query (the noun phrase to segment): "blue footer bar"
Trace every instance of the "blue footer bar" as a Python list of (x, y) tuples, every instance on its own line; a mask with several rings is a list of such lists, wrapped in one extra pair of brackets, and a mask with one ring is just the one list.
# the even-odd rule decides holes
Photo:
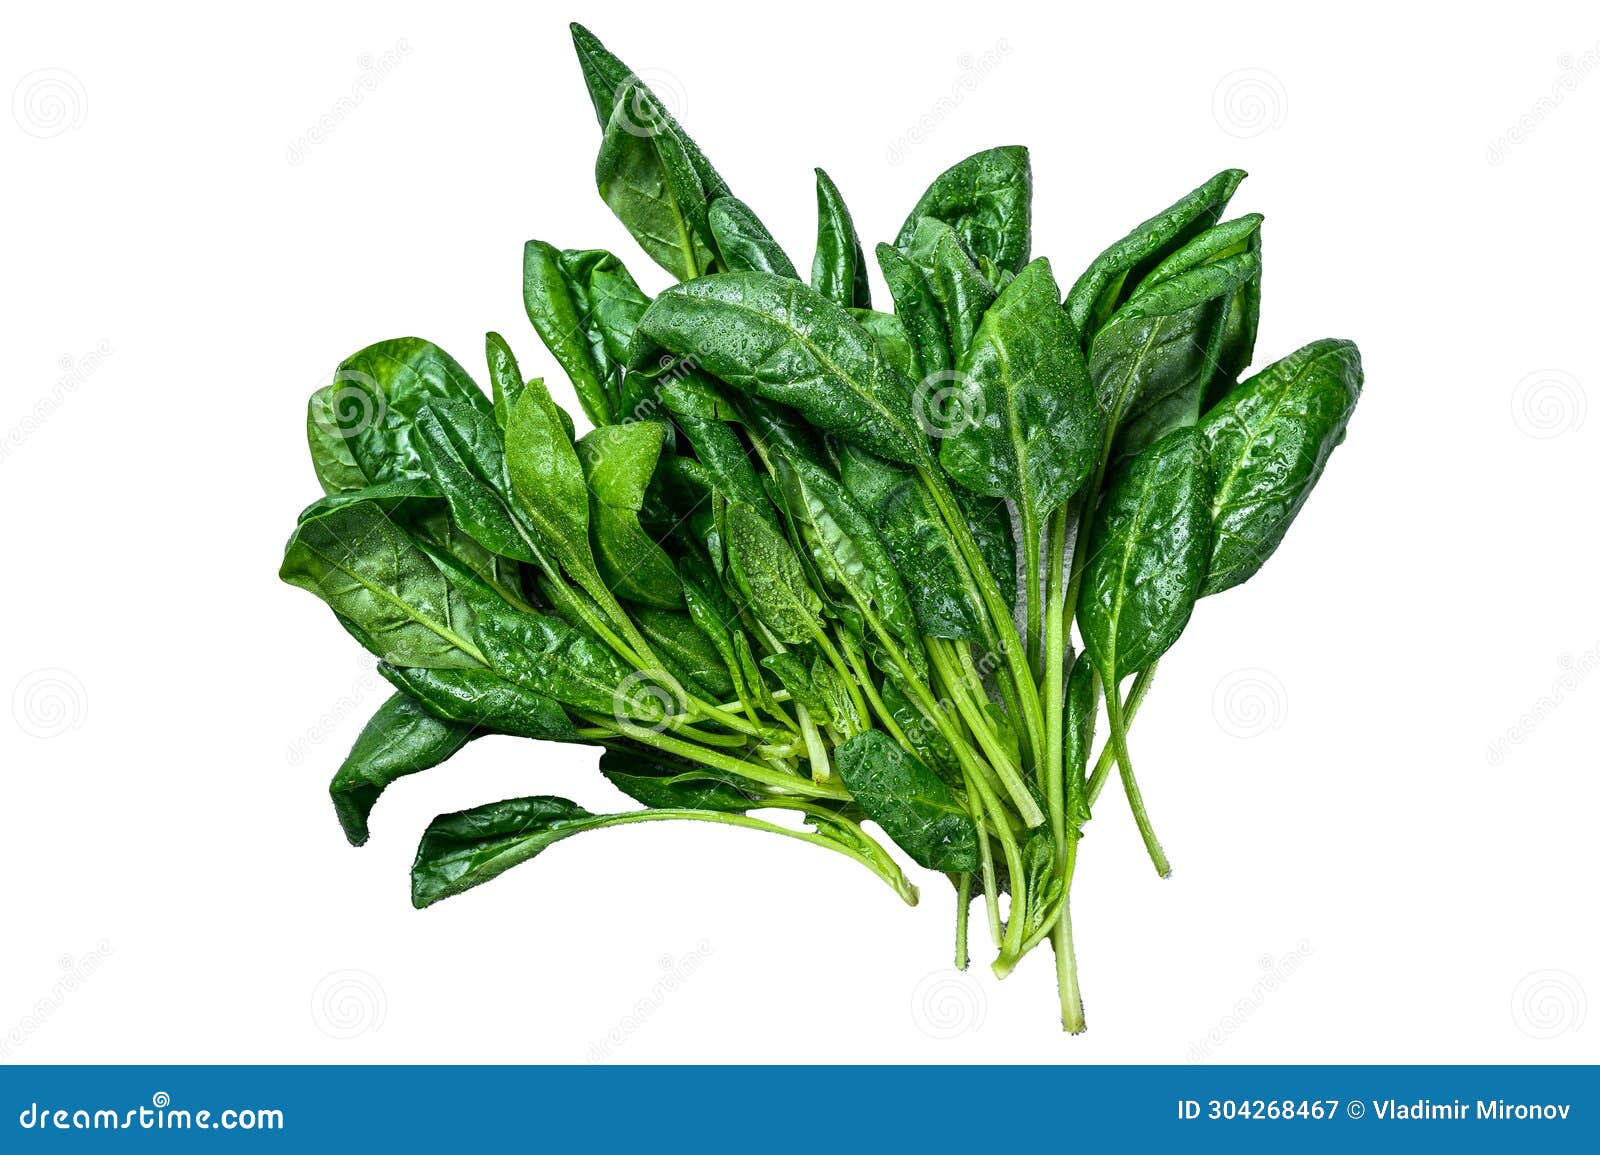
[(1304, 1066), (820, 1067), (0, 1066), (0, 1151), (21, 1152), (87, 1144), (111, 1147), (273, 1145), (296, 1151), (381, 1143), (391, 1150), (462, 1149), (471, 1144), (513, 1142), (517, 1150), (642, 1148), (654, 1155), (669, 1151), (716, 1152), (893, 1144), (884, 1150), (1025, 1149), (1066, 1150), (1079, 1141), (1108, 1141), (1121, 1153), (1174, 1144), (1174, 1150), (1397, 1151), (1437, 1145), (1448, 1151), (1600, 1151), (1600, 1066)]

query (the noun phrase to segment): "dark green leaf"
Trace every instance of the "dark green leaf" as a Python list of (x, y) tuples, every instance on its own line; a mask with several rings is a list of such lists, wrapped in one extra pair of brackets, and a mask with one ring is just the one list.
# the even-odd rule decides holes
[(602, 774), (622, 792), (643, 805), (658, 809), (686, 809), (743, 812), (752, 808), (752, 799), (736, 786), (707, 775), (704, 770), (687, 764), (669, 765), (622, 750), (606, 750), (601, 754), (599, 766)]
[(1092, 469), (1099, 440), (1099, 418), (1088, 373), (1074, 335), (1059, 305), (1059, 293), (1046, 259), (1042, 258), (1027, 265), (989, 310), (959, 366), (960, 414), (940, 441), (939, 462), (955, 480), (976, 494), (1017, 501), (1025, 533), (1036, 533), (1046, 517), (1074, 494)]
[(940, 374), (951, 368), (950, 343), (941, 303), (922, 268), (898, 250), (886, 244), (880, 244), (875, 251), (895, 304), (896, 314), (901, 320), (924, 376)]
[(909, 246), (922, 218), (933, 218), (951, 226), (970, 252), (987, 257), (1002, 270), (1018, 271), (1027, 263), (1031, 242), (1031, 170), (1026, 147), (1006, 146), (981, 152), (965, 159), (944, 172), (930, 186), (908, 216), (895, 243), (903, 249)]
[(971, 341), (985, 313), (996, 299), (996, 290), (982, 273), (954, 230), (940, 221), (925, 217), (919, 224), (906, 252), (911, 261), (921, 267), (926, 283), (939, 305), (947, 337), (949, 364), (956, 364)]
[(818, 213), (817, 245), (812, 267), (811, 284), (822, 295), (842, 306), (866, 309), (871, 307), (870, 292), (863, 250), (851, 216), (836, 186), (824, 171), (819, 168), (815, 170)]
[(964, 806), (933, 771), (879, 730), (866, 730), (838, 747), (836, 761), (841, 777), (864, 812), (901, 848), (923, 867), (951, 872), (973, 871), (978, 867), (977, 832)]
[(447, 502), (453, 522), (487, 549), (500, 556), (532, 563), (541, 560), (536, 531), (518, 509), (512, 494), (501, 430), (492, 417), (461, 403), (435, 402), (417, 413), (414, 434), (423, 463)]
[(590, 492), (594, 553), (605, 582), (617, 595), (644, 604), (670, 609), (681, 605), (681, 590), (670, 556), (643, 528), (639, 519), (646, 491), (659, 459), (666, 428), (659, 423), (646, 421), (595, 428), (578, 442), (578, 451)]
[(1210, 491), (1201, 439), (1193, 428), (1174, 432), (1137, 455), (1105, 491), (1095, 522), (1078, 614), (1086, 647), (1109, 693), (1115, 693), (1120, 676), (1142, 670), (1164, 653), (1184, 630), (1206, 575), (1211, 546)]
[(641, 606), (634, 611), (633, 617), (654, 652), (688, 689), (711, 701), (720, 702), (734, 697), (735, 687), (718, 648), (688, 614)]
[(491, 332), (486, 335), (486, 355), (490, 375), (494, 420), (503, 432), (509, 420), (510, 412), (523, 391), (524, 383), (518, 363), (507, 342), (497, 333)]
[(692, 358), (700, 367), (733, 386), (798, 409), (815, 427), (854, 441), (883, 456), (910, 464), (925, 464), (929, 457), (912, 414), (909, 384), (894, 369), (873, 338), (840, 307), (799, 282), (763, 273), (740, 273), (707, 277), (668, 289), (654, 301), (640, 322), (639, 332), (667, 351)]
[(821, 600), (806, 581), (804, 572), (788, 541), (746, 503), (731, 503), (727, 510), (728, 554), (731, 568), (751, 614), (780, 641), (794, 643), (810, 640), (821, 628)]
[(745, 203), (731, 196), (724, 196), (712, 201), (709, 211), (709, 225), (723, 264), (730, 272), (750, 271), (763, 272), (798, 280), (799, 275), (793, 264), (763, 223)]
[(589, 542), (589, 499), (583, 469), (569, 432), (542, 381), (531, 380), (512, 411), (505, 438), (505, 460), (519, 512), (555, 556), (561, 567), (588, 590), (601, 585)]
[(396, 667), (380, 662), (379, 672), (392, 684), (416, 700), (434, 716), (466, 725), (479, 731), (509, 734), (521, 737), (559, 741), (577, 741), (577, 734), (561, 705), (487, 669), (425, 669)]
[(1359, 353), (1350, 341), (1324, 340), (1312, 343), (1254, 375), (1207, 413), (1200, 427), (1212, 485), (1210, 512), (1215, 539), (1203, 595), (1224, 591), (1252, 576), (1277, 546), (1316, 483), (1333, 448), (1340, 442), (1364, 381)]
[(1086, 654), (1078, 656), (1066, 683), (1064, 768), (1067, 812), (1072, 825), (1079, 826), (1090, 818), (1087, 791), (1087, 768), (1092, 748), (1096, 706), (1095, 679), (1092, 663)]
[(1133, 231), (1100, 254), (1069, 291), (1064, 306), (1073, 325), (1086, 344), (1151, 269), (1198, 234), (1216, 223), (1245, 173), (1236, 169), (1224, 170), (1162, 212), (1137, 226)]
[(330, 792), (338, 818), (351, 845), (362, 846), (369, 838), (368, 820), (373, 807), (386, 787), (396, 779), (437, 766), (455, 754), (473, 736), (472, 727), (434, 717), (404, 693), (397, 693), (385, 702), (366, 725), (332, 781)]
[(393, 664), (431, 668), (481, 666), (481, 655), (473, 643), (474, 617), (462, 592), (378, 505), (364, 501), (341, 506), (301, 523), (288, 544), (279, 577), (313, 593), (382, 648), (374, 651)]

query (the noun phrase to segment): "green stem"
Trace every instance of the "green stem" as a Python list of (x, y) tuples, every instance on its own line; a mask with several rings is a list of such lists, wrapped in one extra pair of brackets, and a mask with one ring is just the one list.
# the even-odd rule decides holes
[(1137, 825), (1150, 857), (1160, 877), (1170, 877), (1171, 868), (1152, 828), (1133, 770), (1126, 743), (1126, 734), (1120, 699), (1120, 688), (1114, 684), (1107, 684), (1106, 702), (1112, 742), (1121, 771), (1122, 783)]
[(1070, 1034), (1080, 1034), (1086, 1027), (1078, 978), (1070, 914), (1070, 886), (1075, 869), (1077, 835), (1074, 830), (1068, 851), (1063, 877), (1065, 887), (1059, 915), (1052, 930), (1052, 942), (1056, 959), (1056, 971), (1062, 1028)]
[(1026, 825), (1032, 827), (1043, 823), (1045, 815), (1028, 789), (1019, 771), (993, 732), (992, 723), (979, 704), (973, 702), (959, 670), (954, 668), (944, 640), (929, 638), (929, 654), (959, 712), (1000, 780), (1009, 798)]
[(1030, 503), (1025, 511), (1019, 505), (1024, 554), (1025, 629), (1029, 664), (1036, 682), (1041, 673), (1041, 633), (1040, 542), (1040, 529)]
[[(851, 796), (842, 786), (831, 782), (816, 782), (809, 778), (772, 769), (761, 764), (739, 759), (638, 726), (625, 720), (610, 720), (617, 732), (644, 745), (671, 753), (688, 760), (800, 796), (848, 801)], [(580, 713), (585, 720), (602, 727), (608, 724), (608, 719)]]
[[(1130, 729), (1160, 660), (1143, 669), (1136, 677), (1123, 704), (1125, 726)], [(1086, 798), (1091, 808), (1099, 795), (1115, 762), (1115, 747), (1108, 739), (1099, 756), (1092, 775), (1087, 783)]]
[(966, 970), (969, 964), (968, 941), (968, 929), (972, 879), (971, 873), (963, 873), (958, 876), (955, 949), (955, 967), (959, 970)]

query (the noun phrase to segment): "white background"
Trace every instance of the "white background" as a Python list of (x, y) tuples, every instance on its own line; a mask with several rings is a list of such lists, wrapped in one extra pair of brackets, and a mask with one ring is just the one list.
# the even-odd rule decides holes
[[(1519, 4), (1489, 24), (1355, 4), (1316, 18), (1263, 7), (922, 5), (924, 16), (814, 1), (801, 6), (450, 6), (285, 4), (232, 16), (208, 7), (33, 5), (9, 12), (0, 45), (4, 257), (0, 484), (6, 529), (0, 739), (0, 1061), (1600, 1061), (1600, 936), (1594, 915), (1600, 636), (1595, 509), (1600, 489), (1594, 147), (1600, 125), (1600, 27), (1590, 5)], [(1057, 1031), (1047, 949), (1006, 982), (949, 971), (952, 893), (931, 875), (915, 911), (846, 859), (745, 831), (661, 825), (577, 838), (482, 890), (419, 914), (408, 907), (406, 873), (418, 834), (433, 814), (527, 792), (619, 805), (582, 750), (491, 737), (382, 800), (365, 850), (344, 845), (325, 784), (386, 688), (321, 605), (274, 576), (295, 512), (318, 493), (303, 447), (304, 398), (356, 347), (403, 333), (436, 339), (481, 376), (482, 332), (493, 327), (572, 400), (521, 311), (520, 251), (526, 237), (616, 250), (652, 292), (665, 285), (592, 190), (596, 127), (562, 21), (580, 17), (648, 80), (804, 267), (810, 265), (814, 163), (836, 178), (869, 242), (887, 238), (934, 174), (980, 147), (1028, 143), (1036, 175), (1035, 245), (1066, 283), (1105, 244), (1223, 166), (1251, 170), (1233, 206), (1267, 214), (1263, 361), (1324, 335), (1358, 339), (1368, 383), (1347, 441), (1284, 547), (1248, 586), (1202, 603), (1133, 733), (1146, 794), (1177, 873), (1157, 881), (1113, 786), (1085, 842), (1074, 904), (1090, 1033), (1070, 1040)]]

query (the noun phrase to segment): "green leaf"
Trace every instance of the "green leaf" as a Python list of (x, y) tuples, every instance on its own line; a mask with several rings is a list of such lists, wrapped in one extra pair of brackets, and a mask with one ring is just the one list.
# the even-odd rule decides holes
[(594, 425), (613, 422), (618, 415), (620, 366), (610, 351), (616, 342), (624, 346), (648, 302), (614, 256), (599, 250), (561, 252), (543, 241), (531, 240), (525, 245), (523, 270), (524, 302), (528, 317), (545, 345), (568, 375), (584, 411)]
[(700, 696), (719, 703), (733, 697), (736, 689), (718, 648), (688, 614), (642, 606), (634, 612), (633, 617), (655, 653), (688, 689), (700, 691)]
[(801, 283), (764, 273), (738, 273), (706, 277), (670, 288), (657, 297), (640, 321), (639, 332), (667, 351), (690, 358), (703, 369), (734, 387), (797, 409), (815, 427), (853, 441), (878, 454), (909, 464), (927, 463), (926, 445), (911, 412), (910, 385), (894, 370), (875, 340), (840, 307)]
[(568, 430), (542, 381), (531, 380), (512, 411), (505, 437), (505, 460), (517, 506), (526, 524), (532, 526), (563, 568), (590, 592), (602, 585), (589, 543), (589, 497), (582, 466)]
[(898, 250), (885, 243), (876, 247), (876, 255), (895, 304), (896, 314), (904, 324), (908, 339), (916, 353), (916, 359), (924, 374), (930, 376), (946, 372), (951, 366), (950, 343), (942, 306), (923, 269)]
[(595, 169), (596, 184), (603, 199), (651, 258), (679, 280), (697, 277), (713, 268), (716, 254), (708, 217), (710, 199), (722, 193), (705, 188), (693, 163), (691, 142), (650, 90), (635, 77), (628, 78), (619, 89), (609, 122), (605, 126)]
[(455, 754), (473, 736), (472, 727), (436, 718), (404, 693), (396, 693), (384, 703), (365, 726), (330, 784), (330, 792), (339, 821), (351, 846), (362, 846), (369, 838), (368, 818), (383, 790), (396, 779), (437, 766)]
[(663, 703), (643, 694), (631, 696), (624, 684), (636, 672), (607, 646), (560, 619), (507, 606), (485, 589), (473, 598), (478, 644), (489, 666), (502, 677), (534, 694), (576, 709), (604, 715), (640, 713), (646, 722), (656, 722), (663, 714)]
[(964, 806), (933, 771), (879, 730), (866, 730), (838, 747), (836, 762), (841, 777), (864, 812), (915, 861), (926, 868), (951, 872), (973, 871), (978, 867), (977, 832)]
[(1090, 371), (1103, 411), (1118, 425), (1118, 455), (1132, 454), (1174, 429), (1195, 425), (1219, 367), (1230, 304), (1237, 291), (1260, 273), (1259, 254), (1247, 248), (1209, 263), (1202, 263), (1157, 282), (1143, 284), (1096, 336), (1090, 354)]
[(569, 800), (548, 796), (512, 799), (434, 818), (421, 840), (412, 869), (412, 902), (419, 909), (473, 888), (530, 859), (558, 841), (578, 833), (637, 819), (634, 815), (594, 815)]
[(791, 643), (805, 642), (821, 631), (821, 600), (805, 579), (804, 571), (789, 542), (748, 505), (743, 503), (731, 503), (727, 509), (728, 555), (734, 577), (752, 615), (781, 641)]
[(524, 381), (516, 359), (507, 342), (497, 333), (491, 332), (486, 335), (486, 355), (491, 383), (494, 421), (503, 432), (509, 419), (510, 412), (524, 389)]
[(1026, 147), (1006, 146), (977, 153), (946, 170), (927, 189), (902, 226), (896, 244), (904, 250), (911, 242), (921, 219), (932, 218), (952, 227), (969, 251), (990, 259), (999, 268), (1015, 272), (1027, 264), (1031, 242), (1031, 170)]
[(924, 375), (919, 354), (904, 323), (898, 316), (869, 309), (851, 308), (849, 312), (852, 318), (871, 334), (896, 371), (909, 381), (921, 381)]
[(541, 561), (537, 531), (518, 509), (512, 493), (501, 430), (492, 417), (462, 403), (436, 402), (417, 413), (414, 433), (424, 466), (447, 502), (453, 521), (486, 549), (500, 556), (531, 563)]
[(611, 749), (601, 753), (599, 765), (601, 773), (622, 792), (643, 805), (658, 809), (686, 809), (743, 812), (752, 808), (753, 800), (735, 785), (707, 775), (704, 770), (686, 764), (670, 765), (626, 751)]
[(1090, 818), (1087, 777), (1088, 762), (1091, 755), (1095, 722), (1096, 697), (1093, 664), (1086, 655), (1080, 655), (1074, 663), (1066, 684), (1064, 765), (1067, 815), (1073, 826), (1080, 826)]
[(843, 592), (857, 607), (874, 611), (908, 656), (919, 664), (924, 657), (914, 615), (905, 586), (869, 515), (854, 502), (843, 485), (818, 466), (780, 454), (774, 456), (775, 473), (800, 539), (826, 583)]
[(922, 268), (926, 283), (938, 303), (946, 334), (949, 364), (956, 364), (970, 343), (984, 315), (996, 299), (996, 290), (980, 270), (954, 230), (942, 222), (925, 217), (919, 223), (906, 253), (910, 260)]
[(1363, 384), (1359, 351), (1348, 341), (1322, 339), (1269, 366), (1239, 386), (1207, 414), (1199, 427), (1212, 485), (1210, 513), (1215, 541), (1202, 594), (1216, 593), (1241, 583), (1255, 573), (1276, 548), (1321, 474), (1329, 455), (1342, 438)]
[[(452, 357), (430, 342), (416, 338), (398, 338), (368, 346), (341, 363), (330, 386), (313, 399), (311, 421), (330, 420), (319, 429), (321, 434), (340, 436), (362, 478), (371, 484), (427, 475), (413, 442), (412, 423), (419, 410), (431, 402), (440, 400), (464, 402), (487, 413), (492, 412), (491, 402)], [(333, 477), (345, 482), (354, 476), (339, 472)]]
[(842, 306), (866, 309), (871, 307), (870, 290), (863, 250), (851, 216), (835, 184), (820, 167), (815, 170), (818, 214), (817, 241), (811, 276), (811, 286), (822, 295)]
[(1232, 169), (1223, 171), (1107, 248), (1096, 258), (1069, 291), (1064, 306), (1075, 330), (1081, 334), (1086, 346), (1098, 330), (1150, 270), (1197, 235), (1217, 223), (1232, 194), (1246, 174), (1242, 170)]
[(475, 731), (503, 733), (527, 738), (574, 742), (579, 740), (570, 720), (559, 704), (506, 679), (489, 669), (426, 669), (397, 667), (382, 662), (377, 669), (394, 687), (405, 692), (435, 717), (469, 726)]
[(1074, 335), (1059, 306), (1059, 293), (1045, 258), (1029, 263), (988, 310), (974, 339), (959, 363), (960, 414), (939, 445), (940, 464), (957, 482), (976, 494), (1017, 501), (1025, 533), (1036, 535), (1045, 518), (1075, 493), (1092, 469), (1099, 441), (1099, 417), (1088, 373)]
[(1205, 577), (1211, 549), (1210, 489), (1200, 435), (1192, 428), (1174, 432), (1137, 455), (1105, 491), (1095, 521), (1078, 614), (1086, 647), (1110, 695), (1115, 692), (1120, 677), (1146, 668), (1172, 645), (1187, 623)]
[(474, 616), (461, 590), (437, 566), (374, 502), (360, 501), (338, 507), (300, 523), (288, 544), (279, 576), (286, 582), (314, 593), (381, 647), (373, 652), (397, 665), (431, 668), (471, 667), (483, 664), (473, 640)]
[(745, 203), (731, 196), (722, 196), (712, 202), (709, 211), (709, 225), (723, 264), (730, 272), (749, 271), (763, 272), (798, 280), (799, 275), (793, 264), (763, 223)]
[(645, 605), (669, 609), (681, 606), (681, 588), (670, 556), (643, 528), (639, 519), (647, 487), (659, 460), (666, 429), (661, 423), (647, 421), (597, 427), (578, 442), (578, 451), (591, 496), (591, 522), (594, 552), (603, 579), (617, 595)]

